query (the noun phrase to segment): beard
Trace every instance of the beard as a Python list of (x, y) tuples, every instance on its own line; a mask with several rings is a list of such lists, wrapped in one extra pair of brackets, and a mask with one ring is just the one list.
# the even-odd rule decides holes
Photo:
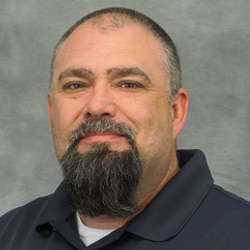
[[(141, 178), (142, 166), (137, 148), (134, 141), (134, 136), (131, 130), (123, 124), (117, 123), (111, 120), (105, 118), (98, 120), (90, 120), (83, 124), (72, 134), (68, 148), (60, 161), (64, 176), (64, 180), (66, 188), (72, 203), (73, 210), (85, 216), (95, 217), (103, 215), (107, 215), (111, 217), (126, 217), (131, 215), (136, 209), (135, 194)], [(84, 153), (77, 152), (77, 148), (82, 137), (85, 133), (102, 132), (106, 131), (120, 134), (127, 137), (129, 145), (129, 149), (120, 152), (110, 150), (108, 143), (93, 143), (92, 148), (88, 151)]]

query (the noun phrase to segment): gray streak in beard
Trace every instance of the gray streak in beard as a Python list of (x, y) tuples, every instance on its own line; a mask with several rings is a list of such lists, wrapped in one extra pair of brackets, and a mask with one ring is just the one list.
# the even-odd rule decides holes
[[(108, 215), (112, 217), (124, 217), (128, 216), (134, 212), (136, 208), (136, 204), (134, 200), (135, 193), (141, 177), (142, 167), (138, 151), (134, 142), (134, 136), (131, 130), (122, 124), (116, 123), (105, 118), (97, 121), (89, 121), (81, 125), (72, 135), (69, 146), (64, 155), (60, 161), (64, 175), (64, 181), (68, 192), (72, 202), (73, 209), (86, 216), (95, 217), (102, 215)], [(77, 152), (77, 147), (82, 137), (85, 133), (100, 132), (106, 131), (117, 133), (127, 137), (131, 148), (122, 152), (118, 152), (109, 150), (109, 146), (104, 143), (95, 143), (89, 151), (85, 153), (81, 153)]]

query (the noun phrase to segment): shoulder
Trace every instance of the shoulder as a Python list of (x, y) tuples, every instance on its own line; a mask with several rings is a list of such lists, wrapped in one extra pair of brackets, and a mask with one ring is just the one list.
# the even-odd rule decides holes
[(202, 203), (200, 208), (204, 217), (210, 218), (213, 222), (217, 224), (221, 223), (221, 227), (224, 227), (224, 229), (228, 229), (228, 227), (235, 225), (236, 221), (240, 220), (240, 219), (248, 216), (250, 219), (250, 202), (232, 193), (225, 190), (221, 187), (216, 185), (212, 185), (208, 193)]
[(208, 203), (209, 201), (212, 205), (214, 203), (218, 210), (218, 208), (225, 209), (227, 208), (228, 212), (239, 211), (249, 211), (250, 209), (250, 202), (238, 196), (237, 195), (225, 190), (221, 187), (216, 185), (212, 185), (212, 186), (207, 198), (208, 198)]
[(199, 224), (199, 228), (203, 227), (206, 228), (200, 236), (203, 242), (208, 242), (208, 249), (248, 249), (250, 242), (249, 234), (250, 222), (250, 203), (242, 198), (232, 193), (231, 193), (216, 185), (212, 185), (211, 189), (202, 203), (199, 210), (199, 215), (196, 221), (197, 225)]
[(1, 238), (3, 233), (13, 229), (13, 226), (15, 229), (19, 225), (24, 225), (28, 227), (32, 224), (38, 219), (39, 215), (43, 209), (43, 208), (50, 196), (45, 196), (47, 197), (41, 197), (34, 200), (30, 202), (23, 206), (14, 209), (8, 212), (2, 216), (0, 218), (0, 229), (1, 227), (0, 238)]
[(202, 200), (195, 209), (194, 212), (183, 228), (181, 234), (185, 236), (187, 246), (187, 249), (201, 249), (208, 250), (212, 249), (221, 250), (249, 249), (250, 241), (249, 235), (250, 221), (250, 203), (234, 194), (231, 193), (218, 186), (213, 184), (204, 195)]
[[(41, 240), (44, 239), (44, 231), (46, 236), (48, 230), (51, 231), (50, 222), (56, 219), (60, 220), (60, 219), (64, 218), (71, 213), (71, 207), (64, 189), (63, 185), (60, 185), (53, 194), (43, 197), (34, 200), (21, 207), (16, 208), (2, 216), (0, 219), (0, 248), (3, 249), (43, 249), (45, 245), (42, 245)], [(39, 227), (42, 231), (37, 228)]]

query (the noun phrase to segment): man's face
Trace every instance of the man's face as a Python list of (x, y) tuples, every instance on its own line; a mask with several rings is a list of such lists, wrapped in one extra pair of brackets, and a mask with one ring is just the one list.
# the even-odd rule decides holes
[[(105, 117), (124, 124), (132, 130), (135, 136), (135, 142), (143, 165), (142, 192), (148, 193), (157, 187), (174, 161), (175, 155), (175, 141), (176, 135), (173, 123), (173, 106), (169, 101), (168, 85), (169, 81), (169, 75), (165, 65), (163, 48), (158, 39), (143, 27), (137, 24), (129, 24), (115, 30), (109, 29), (105, 31), (87, 22), (76, 29), (62, 45), (55, 60), (51, 91), (48, 100), (49, 116), (56, 153), (59, 161), (64, 154), (69, 143), (69, 139), (73, 131), (77, 129), (79, 125), (89, 120), (95, 120)], [(118, 133), (106, 132), (86, 133), (82, 138), (77, 149), (81, 154), (90, 150), (93, 144), (103, 142), (109, 145), (110, 150), (120, 151), (127, 150), (130, 146), (126, 137)]]

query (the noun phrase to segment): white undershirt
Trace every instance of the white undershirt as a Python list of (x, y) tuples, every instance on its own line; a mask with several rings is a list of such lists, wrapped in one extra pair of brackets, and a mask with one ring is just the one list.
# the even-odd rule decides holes
[(88, 246), (99, 240), (104, 237), (116, 230), (117, 229), (97, 229), (86, 226), (81, 220), (79, 214), (80, 213), (76, 213), (77, 226), (79, 235), (80, 238), (85, 245)]

